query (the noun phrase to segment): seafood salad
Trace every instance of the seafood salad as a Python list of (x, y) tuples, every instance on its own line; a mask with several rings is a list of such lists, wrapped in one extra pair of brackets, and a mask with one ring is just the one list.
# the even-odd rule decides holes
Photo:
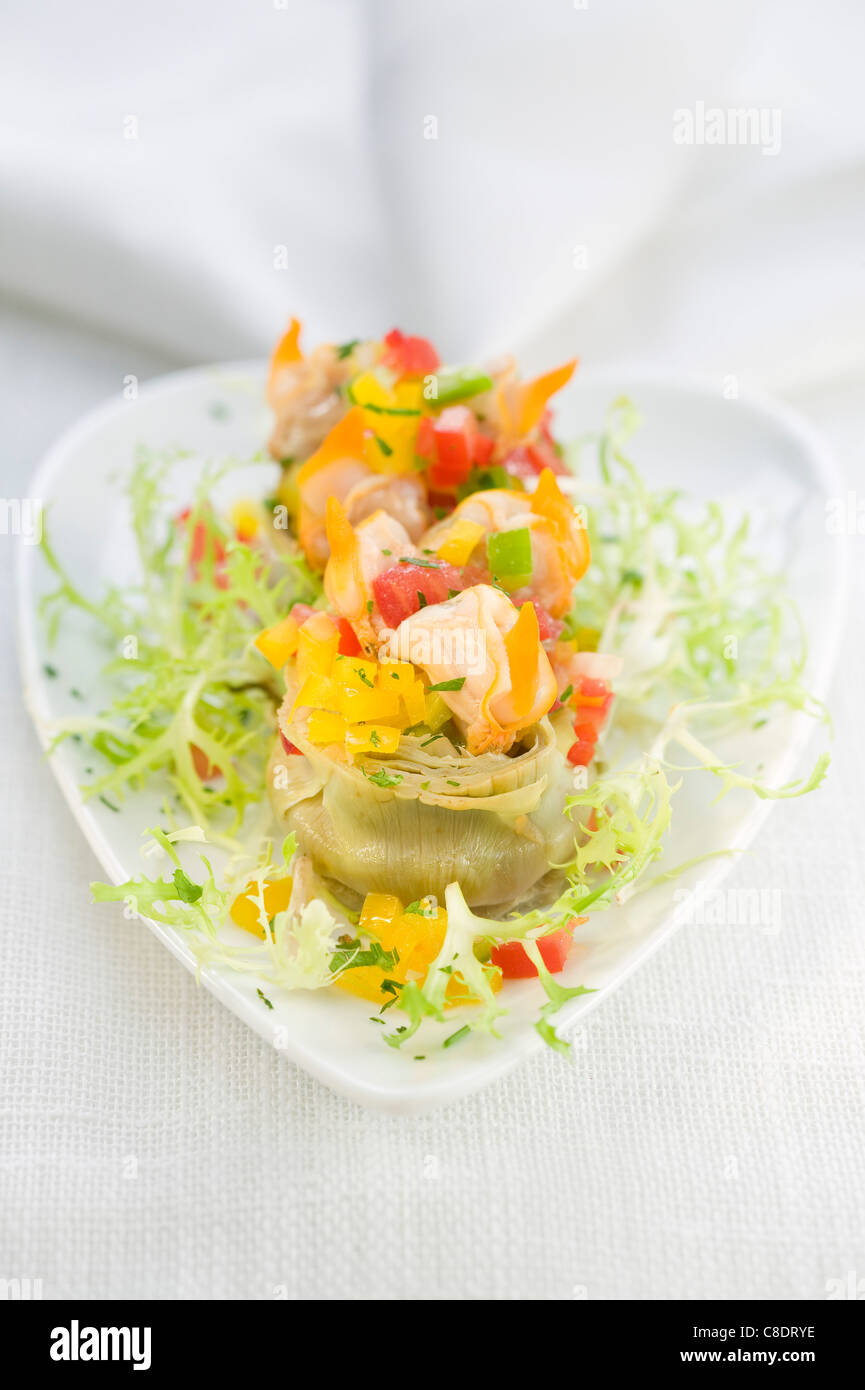
[[(134, 660), (109, 662), (100, 714), (58, 722), (56, 737), (84, 739), (93, 750), (93, 777), (84, 790), (115, 807), (147, 786), (163, 791), (160, 825), (143, 827), (158, 873), (92, 887), (97, 901), (125, 901), (143, 916), (185, 932), (202, 962), (251, 975), (265, 1008), (276, 990), (328, 990), (335, 1008), (365, 1008), (385, 1044), (400, 1048), (423, 1027), (427, 1047), (448, 1046), (476, 1029), (498, 1036), (506, 1024), (510, 980), (535, 980), (540, 1036), (564, 1052), (554, 1015), (566, 1000), (587, 991), (579, 967), (602, 915), (655, 881), (683, 767), (716, 780), (720, 796), (735, 787), (766, 798), (796, 795), (819, 785), (829, 759), (823, 753), (808, 776), (778, 788), (722, 756), (730, 730), (759, 726), (784, 706), (827, 718), (802, 684), (805, 648), (782, 583), (749, 548), (747, 519), (728, 526), (714, 503), (697, 516), (685, 498), (649, 487), (628, 456), (639, 417), (629, 400), (614, 401), (604, 435), (566, 445), (555, 433), (554, 402), (576, 373), (576, 359), (524, 380), (510, 356), (484, 364), (444, 365), (429, 340), (400, 332), (305, 350), (294, 319), (273, 353), (266, 389), (272, 485), (266, 497), (241, 491), (244, 459), (205, 462), (194, 495), (174, 505), (174, 456), (141, 450), (127, 485), (142, 582), (96, 601), (85, 597), (51, 548), (49, 514), (42, 549), (59, 585), (43, 604), (50, 632), (77, 606), (115, 643), (123, 633), (138, 633)], [(234, 500), (216, 502), (228, 483)]]

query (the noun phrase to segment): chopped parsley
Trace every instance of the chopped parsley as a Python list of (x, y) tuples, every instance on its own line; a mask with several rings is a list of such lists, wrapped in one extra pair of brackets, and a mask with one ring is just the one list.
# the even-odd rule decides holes
[(366, 767), (362, 765), (361, 770), (363, 774), (369, 781), (382, 788), (387, 788), (399, 785), (404, 780), (402, 774), (388, 772), (385, 768), (380, 768), (371, 773), (367, 771)]
[(351, 969), (372, 966), (377, 967), (385, 971), (393, 970), (399, 963), (399, 955), (397, 950), (385, 951), (378, 941), (370, 941), (369, 947), (364, 947), (360, 939), (347, 937), (340, 938), (340, 943), (330, 959), (329, 966), (331, 973)]
[(463, 676), (446, 680), (429, 686), (429, 692), (454, 691), (458, 691), (462, 689), (465, 683), (466, 677)]
[(201, 897), (203, 890), (202, 886), (190, 879), (182, 869), (178, 868), (173, 872), (173, 880), (179, 899), (188, 904), (195, 903)]

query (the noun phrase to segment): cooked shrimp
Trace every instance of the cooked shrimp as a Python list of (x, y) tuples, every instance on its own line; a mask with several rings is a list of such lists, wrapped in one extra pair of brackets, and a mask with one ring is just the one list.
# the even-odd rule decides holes
[(304, 460), (316, 451), (328, 433), (346, 412), (346, 400), (339, 388), (347, 382), (353, 369), (351, 362), (340, 360), (332, 345), (321, 345), (306, 358), (277, 361), (275, 357), (268, 390), (268, 401), (277, 416), (269, 444), (270, 453), (276, 459)]
[(415, 475), (374, 474), (356, 483), (342, 499), (349, 522), (354, 526), (381, 509), (402, 524), (412, 541), (418, 541), (428, 525), (431, 515), (423, 483)]
[(582, 523), (562, 494), (550, 470), (544, 470), (533, 494), (497, 489), (478, 492), (462, 501), (448, 518), (432, 527), (422, 539), (423, 547), (435, 550), (442, 544), (456, 521), (463, 520), (474, 522), (484, 528), (484, 537), (479, 537), (480, 544), (488, 534), (524, 529), (529, 529), (532, 558), (532, 572), (528, 587), (532, 596), (555, 618), (568, 611), (572, 602), (574, 585), (587, 568), (589, 557), (588, 539)]
[(334, 497), (327, 502), (326, 526), (330, 555), (325, 569), (324, 588), (331, 606), (351, 624), (361, 644), (368, 650), (375, 647), (383, 622), (373, 602), (373, 583), (377, 576), (392, 566), (394, 555), (409, 556), (415, 553), (409, 536), (400, 522), (380, 509), (353, 527), (344, 508)]
[(375, 476), (365, 456), (365, 429), (362, 411), (355, 406), (330, 431), (318, 450), (304, 463), (294, 480), (298, 501), (298, 537), (310, 564), (319, 569), (323, 569), (329, 553), (325, 522), (328, 499), (333, 497), (340, 501), (347, 497), (355, 486)]
[(391, 644), (399, 658), (421, 666), (433, 684), (463, 678), (460, 689), (440, 692), (465, 736), (470, 754), (508, 750), (522, 730), (537, 722), (550, 708), (557, 697), (556, 681), (548, 657), (539, 641), (537, 618), (530, 602), (518, 611), (502, 592), (488, 585), (476, 585), (441, 603), (423, 608), (401, 623)]

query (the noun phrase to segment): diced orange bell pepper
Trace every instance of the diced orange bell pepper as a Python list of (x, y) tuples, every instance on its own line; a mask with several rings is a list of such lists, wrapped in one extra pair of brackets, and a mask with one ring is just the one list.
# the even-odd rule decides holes
[(391, 921), (402, 914), (403, 908), (401, 900), (396, 895), (377, 893), (368, 893), (365, 897), (360, 914), (359, 923), (360, 927), (377, 931), (377, 924)]
[[(472, 994), (470, 989), (461, 976), (453, 975), (448, 981), (444, 1008), (451, 1008), (479, 1002), (477, 996)], [(487, 969), (486, 977), (494, 994), (502, 989), (502, 972), (497, 969)]]
[(272, 355), (269, 378), (269, 391), (273, 387), (276, 377), (282, 368), (295, 362), (303, 360), (303, 354), (299, 346), (299, 337), (302, 325), (298, 319), (292, 318), (288, 329), (279, 341)]
[(539, 656), (541, 652), (538, 619), (533, 604), (528, 601), (521, 606), (517, 620), (505, 636), (504, 641), (508, 659), (514, 710), (518, 719), (528, 714), (532, 709), (538, 684)]
[(373, 966), (364, 966), (347, 969), (334, 981), (336, 987), (381, 1006), (393, 1000), (393, 993), (383, 990), (382, 986), (385, 979), (395, 979), (396, 975), (385, 975), (380, 968)]
[[(582, 577), (588, 567), (591, 557), (589, 538), (582, 520), (565, 498), (551, 469), (545, 468), (540, 475), (536, 489), (531, 498), (531, 509), (534, 514), (543, 517), (552, 523), (560, 541), (567, 544), (569, 552), (569, 564), (574, 581)], [(576, 552), (573, 543), (575, 531), (579, 537)]]
[(343, 458), (363, 459), (365, 457), (366, 433), (367, 427), (362, 409), (358, 405), (347, 412), (328, 433), (318, 450), (307, 459), (297, 473), (296, 482), (300, 486), (327, 464)]
[(522, 385), (519, 389), (519, 403), (517, 419), (517, 431), (520, 436), (525, 436), (540, 423), (549, 398), (567, 384), (573, 374), (579, 359), (574, 359)]

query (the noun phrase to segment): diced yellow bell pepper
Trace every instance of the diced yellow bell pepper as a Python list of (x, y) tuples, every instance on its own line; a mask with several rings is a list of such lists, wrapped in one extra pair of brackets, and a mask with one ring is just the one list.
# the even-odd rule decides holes
[(369, 465), (378, 472), (403, 473), (413, 469), (419, 415), (388, 414), (387, 411), (420, 410), (417, 387), (409, 392), (402, 390), (390, 391), (373, 372), (365, 372), (352, 381), (352, 397), (362, 407), (371, 407), (364, 410), (365, 423), (370, 433), (365, 440), (365, 458)]
[(367, 688), (342, 687), (340, 708), (347, 721), (351, 723), (373, 722), (386, 720), (398, 715), (400, 707), (398, 690), (377, 687), (371, 690)]
[(396, 383), (394, 390), (397, 407), (403, 409), (410, 409), (423, 410), (425, 404), (423, 379), (418, 378), (410, 379), (406, 378)]
[(371, 404), (385, 408), (392, 407), (395, 403), (392, 394), (372, 371), (365, 371), (354, 378), (351, 384), (351, 394), (355, 402), (361, 406)]
[(464, 519), (457, 519), (449, 529), (443, 540), (437, 548), (437, 555), (445, 562), (459, 567), (465, 565), (479, 542), (485, 533), (485, 528), (479, 523)]
[[(250, 879), (245, 890), (234, 901), (230, 909), (230, 916), (236, 924), (252, 934), (264, 939), (266, 934), (261, 923), (256, 882)], [(292, 889), (292, 877), (285, 877), (277, 880), (264, 882), (262, 894), (265, 914), (269, 919), (288, 908)]]
[(374, 688), (379, 667), (376, 662), (363, 659), (359, 657), (350, 657), (338, 655), (334, 663), (333, 673), (337, 680), (347, 688), (359, 690)]
[(426, 705), (427, 701), (424, 684), (419, 680), (415, 679), (411, 684), (404, 684), (399, 686), (408, 725), (411, 726), (426, 722)]
[(399, 729), (379, 724), (355, 724), (348, 727), (345, 739), (346, 748), (350, 753), (371, 752), (391, 754), (397, 751), (401, 734)]
[(289, 616), (275, 625), (262, 631), (255, 640), (254, 644), (275, 669), (281, 669), (298, 649), (298, 625), (293, 617)]
[(400, 685), (409, 684), (415, 680), (417, 675), (416, 669), (410, 662), (392, 661), (383, 661), (377, 668), (379, 680), (384, 684), (393, 681)]
[(307, 733), (310, 742), (318, 744), (341, 743), (345, 742), (347, 731), (347, 725), (345, 719), (339, 714), (325, 710), (313, 710), (309, 717)]
[(246, 499), (242, 499), (233, 503), (230, 509), (230, 517), (238, 538), (242, 541), (247, 542), (253, 539), (259, 531), (262, 518), (261, 506), (254, 501)]
[(373, 432), (367, 440), (365, 456), (368, 464), (378, 472), (400, 474), (411, 472), (414, 468), (415, 448), (419, 416), (392, 416), (367, 413), (367, 420)]
[(297, 664), (300, 677), (304, 678), (309, 674), (329, 675), (338, 651), (339, 639), (338, 629), (325, 613), (317, 613), (309, 617), (299, 630), (298, 635)]
[(312, 672), (303, 682), (291, 710), (292, 716), (296, 709), (306, 707), (315, 710), (339, 712), (341, 701), (341, 686), (331, 677)]

